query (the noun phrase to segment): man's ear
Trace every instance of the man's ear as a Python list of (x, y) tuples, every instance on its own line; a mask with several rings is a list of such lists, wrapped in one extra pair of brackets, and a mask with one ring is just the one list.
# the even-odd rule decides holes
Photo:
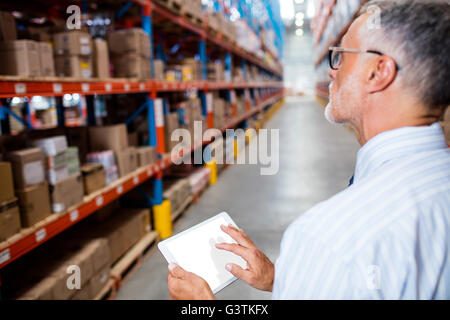
[(367, 77), (366, 82), (366, 86), (368, 93), (373, 93), (383, 91), (391, 85), (395, 79), (397, 75), (396, 63), (391, 57), (385, 56), (380, 56), (373, 64), (370, 68)]

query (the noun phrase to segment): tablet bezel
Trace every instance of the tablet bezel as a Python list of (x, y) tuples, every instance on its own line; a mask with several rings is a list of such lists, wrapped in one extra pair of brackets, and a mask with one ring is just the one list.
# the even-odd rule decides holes
[[(220, 217), (224, 218), (227, 223), (232, 225), (237, 228), (237, 226), (231, 218), (226, 212), (223, 212), (206, 220), (201, 223), (194, 226), (169, 238), (158, 243), (158, 247), (160, 251), (168, 263), (177, 263), (176, 259), (169, 250), (166, 245), (167, 243), (180, 237), (195, 230), (200, 227), (211, 222)], [(232, 278), (227, 281), (216, 288), (213, 292), (215, 294), (233, 282), (238, 279), (233, 275)]]

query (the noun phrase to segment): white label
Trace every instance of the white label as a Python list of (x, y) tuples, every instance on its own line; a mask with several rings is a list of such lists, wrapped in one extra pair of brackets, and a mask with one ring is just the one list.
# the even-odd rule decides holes
[(111, 83), (106, 83), (105, 86), (105, 90), (108, 91), (108, 92), (112, 90), (112, 86)]
[(81, 46), (81, 50), (80, 50), (82, 55), (89, 55), (91, 54), (91, 50), (90, 46)]
[(8, 261), (9, 259), (10, 261), (11, 255), (10, 257), (10, 252), (9, 248), (5, 250), (0, 253), (0, 264), (2, 264)]
[(76, 210), (70, 213), (70, 218), (71, 222), (73, 222), (79, 218), (79, 214), (78, 210)]
[(62, 85), (59, 83), (54, 83), (53, 85), (53, 89), (54, 93), (61, 93), (62, 91)]
[(145, 90), (145, 84), (144, 83), (140, 83), (139, 87), (141, 91), (142, 90)]
[(123, 191), (123, 185), (121, 185), (117, 187), (116, 190), (117, 194), (119, 194), (120, 195)]
[(80, 37), (80, 44), (89, 44), (89, 38), (87, 37)]
[(137, 176), (136, 175), (133, 179), (133, 183), (136, 185), (139, 184), (139, 177)]
[(151, 168), (147, 170), (147, 173), (148, 177), (151, 177), (153, 173), (152, 169)]
[(154, 100), (155, 114), (155, 119), (156, 127), (163, 127), (164, 125), (163, 103), (163, 100), (161, 99), (156, 99)]
[(96, 198), (96, 204), (98, 207), (102, 206), (104, 200), (102, 196), (100, 196)]
[(46, 229), (44, 228), (40, 230), (35, 233), (36, 241), (37, 242), (39, 242), (43, 240), (46, 236)]
[(125, 85), (124, 83), (124, 87), (125, 91), (129, 91), (130, 90), (130, 86), (127, 82)]
[(88, 83), (84, 83), (81, 85), (82, 89), (83, 92), (87, 92), (90, 91), (90, 85)]
[(25, 182), (26, 185), (33, 185), (38, 184), (44, 181), (45, 180), (43, 167), (41, 161), (34, 161), (36, 162), (31, 162), (24, 165), (23, 170), (23, 175)]
[(236, 95), (235, 90), (231, 90), (230, 93), (230, 102), (232, 103), (236, 103)]
[(17, 83), (16, 85), (15, 83), (15, 93), (18, 94), (22, 94), (26, 93), (27, 89), (26, 84), (21, 83)]
[(107, 281), (109, 277), (108, 278), (108, 274), (103, 274), (100, 279), (100, 283), (102, 283), (102, 284), (106, 282)]
[(155, 165), (155, 171), (159, 171), (160, 170), (158, 165)]
[(92, 71), (88, 69), (84, 69), (80, 72), (82, 73), (82, 77), (85, 78), (90, 78), (92, 75)]
[(207, 112), (209, 113), (213, 112), (213, 97), (211, 93), (208, 93), (206, 96)]

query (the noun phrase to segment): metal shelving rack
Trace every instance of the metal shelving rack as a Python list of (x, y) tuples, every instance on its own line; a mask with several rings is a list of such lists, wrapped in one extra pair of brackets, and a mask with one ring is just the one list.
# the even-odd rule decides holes
[[(154, 181), (154, 192), (153, 205), (162, 204), (163, 195), (162, 180), (164, 170), (172, 165), (171, 156), (165, 153), (164, 142), (164, 127), (156, 126), (155, 119), (161, 115), (162, 110), (154, 105), (159, 93), (182, 91), (197, 89), (201, 96), (212, 90), (227, 90), (231, 102), (232, 90), (247, 90), (246, 96), (254, 101), (254, 107), (248, 108), (245, 113), (226, 124), (221, 130), (234, 127), (282, 99), (284, 95), (281, 64), (277, 62), (275, 67), (266, 64), (258, 58), (231, 43), (224, 41), (221, 34), (215, 35), (209, 33), (206, 27), (201, 28), (183, 17), (176, 15), (157, 3), (150, 0), (134, 0), (142, 9), (142, 27), (148, 34), (153, 44), (152, 21), (155, 15), (166, 19), (180, 28), (196, 34), (199, 38), (199, 52), (202, 59), (204, 70), (206, 70), (206, 59), (205, 50), (208, 43), (218, 46), (227, 53), (226, 67), (229, 68), (232, 55), (240, 58), (243, 66), (249, 62), (275, 77), (279, 81), (252, 83), (218, 82), (208, 82), (204, 73), (204, 80), (184, 83), (177, 83), (151, 80), (143, 81), (124, 79), (99, 79), (83, 80), (63, 78), (45, 78), (27, 79), (11, 76), (0, 76), (0, 114), (11, 114), (5, 98), (41, 96), (60, 96), (77, 93), (84, 96), (143, 93), (147, 95), (147, 103), (136, 111), (148, 109), (149, 133), (149, 145), (158, 148), (159, 160), (154, 164), (136, 171), (120, 179), (111, 185), (96, 193), (85, 197), (82, 203), (61, 214), (54, 214), (32, 228), (25, 229), (19, 234), (0, 244), (0, 270), (11, 263), (57, 235), (63, 232), (127, 192), (153, 177)], [(213, 128), (212, 111), (204, 106), (209, 128)], [(207, 144), (210, 141), (204, 141), (188, 150), (183, 150), (183, 156)], [(21, 119), (28, 129), (33, 129), (33, 124)], [(81, 7), (86, 10), (86, 1), (81, 1)], [(249, 1), (238, 0), (240, 6)], [(123, 10), (130, 6), (130, 2), (126, 2)], [(64, 126), (64, 118), (57, 125)], [(270, 6), (273, 0), (266, 0)], [(93, 108), (92, 104), (88, 104), (87, 108)], [(60, 104), (56, 108), (63, 108)], [(271, 23), (275, 23), (273, 17)]]

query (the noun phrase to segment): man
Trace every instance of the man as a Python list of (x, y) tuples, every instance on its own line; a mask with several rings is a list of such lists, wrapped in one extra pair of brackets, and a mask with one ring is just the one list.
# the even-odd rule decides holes
[[(274, 266), (243, 232), (232, 227), (222, 227), (238, 244), (219, 244), (217, 248), (233, 252), (246, 259), (248, 267), (245, 271), (236, 265), (226, 266), (231, 273), (256, 288), (273, 292), (273, 299), (450, 299), (450, 152), (438, 122), (450, 101), (449, 79), (450, 69), (450, 8), (448, 1), (384, 0), (370, 2), (351, 26), (342, 40), (340, 47), (331, 49), (330, 59), (332, 84), (330, 88), (330, 103), (326, 110), (326, 116), (331, 122), (351, 125), (362, 147), (357, 156), (356, 171), (349, 188), (312, 208), (291, 224), (283, 236), (280, 255)], [(170, 295), (174, 299), (214, 299), (213, 294), (205, 281), (175, 265), (170, 265), (168, 283)], [(378, 21), (369, 12), (382, 15)], [(376, 10), (366, 10), (373, 5)]]

